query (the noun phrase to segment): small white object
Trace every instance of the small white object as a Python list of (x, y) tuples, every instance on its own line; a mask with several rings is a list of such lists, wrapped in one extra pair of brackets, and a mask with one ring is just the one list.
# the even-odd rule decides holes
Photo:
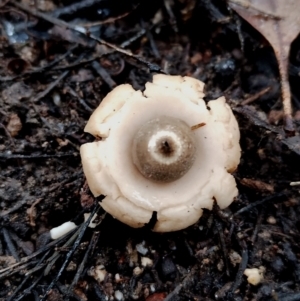
[(69, 232), (74, 229), (77, 228), (77, 225), (73, 222), (68, 221), (57, 227), (53, 228), (50, 231), (49, 230), (51, 239), (55, 240), (61, 237)]
[(122, 292), (118, 290), (116, 290), (114, 296), (115, 294), (115, 299), (119, 301), (125, 300), (124, 299), (124, 297)]
[(78, 32), (85, 34), (87, 33), (87, 31), (84, 27), (80, 26), (75, 26), (75, 28), (74, 29)]
[(152, 259), (151, 259), (147, 257), (141, 257), (141, 265), (144, 267), (148, 267), (146, 266), (150, 267), (153, 266), (153, 262)]
[(296, 186), (300, 185), (300, 181), (296, 181), (294, 182), (290, 182), (290, 186)]
[(143, 269), (139, 268), (141, 267), (136, 267), (135, 269), (134, 267), (133, 274), (136, 276), (138, 276), (143, 273)]
[(115, 280), (117, 283), (121, 282), (122, 279), (121, 278), (119, 273), (115, 274)]
[(148, 253), (148, 249), (144, 247), (145, 243), (145, 241), (144, 241), (141, 243), (136, 245), (136, 249), (140, 254), (145, 255)]
[(150, 289), (153, 294), (156, 290), (155, 284), (150, 284)]
[(255, 286), (259, 284), (264, 278), (264, 276), (265, 268), (261, 266), (262, 267), (257, 268), (245, 269), (244, 274), (247, 278), (248, 283)]
[(56, 93), (55, 92), (52, 96), (54, 104), (59, 107), (60, 105), (61, 107), (61, 99), (60, 94)]
[(274, 216), (269, 216), (267, 219), (267, 221), (268, 223), (273, 225), (276, 224), (277, 221), (276, 220)]

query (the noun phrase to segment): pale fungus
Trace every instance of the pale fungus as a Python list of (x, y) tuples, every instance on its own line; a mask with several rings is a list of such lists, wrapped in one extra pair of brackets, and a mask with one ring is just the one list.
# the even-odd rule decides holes
[(248, 283), (255, 286), (262, 282), (264, 278), (265, 268), (262, 266), (258, 267), (260, 268), (255, 268), (245, 269), (244, 274), (247, 278)]
[(94, 142), (81, 145), (81, 153), (83, 168), (90, 188), (94, 196), (105, 195), (100, 205), (115, 218), (133, 227), (141, 227), (148, 223), (155, 212), (157, 220), (152, 231), (162, 232), (179, 230), (194, 224), (202, 216), (202, 208), (211, 209), (215, 200), (221, 209), (228, 207), (238, 193), (235, 181), (230, 172), (234, 171), (239, 163), (240, 158), (239, 131), (237, 122), (224, 97), (205, 103), (203, 89), (205, 84), (190, 77), (155, 75), (152, 83), (147, 82), (145, 91), (137, 91), (127, 84), (118, 86), (104, 98), (87, 123), (85, 130), (99, 139)]

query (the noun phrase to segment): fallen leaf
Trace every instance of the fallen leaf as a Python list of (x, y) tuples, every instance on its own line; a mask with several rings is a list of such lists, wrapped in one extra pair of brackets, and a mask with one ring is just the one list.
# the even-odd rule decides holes
[(291, 43), (296, 38), (300, 31), (300, 2), (293, 0), (270, 0), (266, 1), (258, 0), (228, 0), (229, 6), (261, 33), (269, 42), (273, 48), (278, 62), (281, 81), (282, 98), (286, 132), (294, 133), (294, 129), (292, 117), (291, 92), (288, 80), (288, 61)]

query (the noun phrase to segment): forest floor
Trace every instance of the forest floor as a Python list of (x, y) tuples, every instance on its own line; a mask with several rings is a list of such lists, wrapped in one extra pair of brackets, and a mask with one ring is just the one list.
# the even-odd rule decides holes
[[(283, 301), (300, 300), (300, 220), (299, 187), (296, 182), (300, 180), (300, 144), (298, 133), (300, 125), (300, 38), (294, 41), (290, 52), (289, 79), (292, 95), (295, 135), (286, 134), (283, 128), (283, 116), (278, 65), (272, 48), (263, 36), (242, 19), (222, 1), (192, 0), (137, 1), (57, 0), (32, 1), (2, 0), (0, 4), (0, 277), (0, 301), (29, 300), (100, 300), (274, 300)], [(130, 83), (136, 89), (142, 89), (155, 73), (161, 72), (173, 75), (191, 76), (205, 82), (205, 102), (225, 95), (238, 120), (241, 133), (242, 156), (240, 165), (234, 174), (240, 194), (229, 208), (223, 211), (206, 211), (198, 223), (184, 230), (171, 233), (153, 233), (148, 228), (134, 229), (123, 224), (104, 212), (87, 187), (78, 150), (82, 144), (95, 139), (82, 131), (91, 114), (108, 92), (119, 84)], [(49, 231), (67, 221), (73, 221), (80, 227), (66, 236), (54, 241), (50, 240)], [(264, 277), (257, 286), (248, 283), (244, 268), (258, 268)], [(84, 213), (97, 212), (99, 223), (95, 228), (87, 228), (84, 222)], [(144, 267), (145, 258), (149, 265)]]

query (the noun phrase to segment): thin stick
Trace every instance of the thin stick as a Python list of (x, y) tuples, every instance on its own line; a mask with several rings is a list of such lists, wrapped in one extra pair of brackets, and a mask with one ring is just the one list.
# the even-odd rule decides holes
[(45, 301), (47, 298), (47, 296), (51, 289), (55, 286), (71, 259), (71, 258), (79, 245), (87, 228), (88, 227), (93, 216), (96, 214), (100, 207), (101, 206), (97, 203), (94, 209), (88, 219), (83, 225), (79, 234), (78, 237), (73, 245), (72, 249), (67, 253), (65, 260), (54, 279), (47, 288), (45, 293), (43, 297), (42, 297), (40, 301)]
[(248, 250), (245, 242), (243, 241), (238, 240), (240, 245), (242, 249), (242, 259), (239, 265), (238, 272), (237, 272), (235, 280), (232, 285), (228, 293), (229, 300), (234, 300), (233, 296), (235, 291), (238, 289), (241, 284), (243, 279), (243, 275), (248, 263)]
[(150, 71), (155, 72), (166, 73), (157, 65), (149, 62), (143, 58), (139, 56), (135, 55), (128, 51), (95, 36), (82, 27), (72, 24), (43, 13), (37, 10), (22, 3), (20, 3), (14, 0), (11, 0), (10, 3), (22, 10), (36, 17), (40, 18), (58, 26), (68, 28), (85, 35), (87, 37), (98, 42), (99, 43), (127, 56), (134, 59), (148, 67)]
[(87, 250), (86, 251), (83, 259), (78, 269), (70, 286), (69, 286), (66, 296), (67, 294), (65, 301), (68, 301), (74, 287), (78, 282), (82, 274), (85, 267), (87, 261), (91, 253), (91, 252), (97, 244), (99, 239), (100, 232), (98, 231), (97, 231), (93, 233), (93, 236), (91, 240)]
[(5, 228), (3, 228), (2, 231), (5, 242), (10, 253), (16, 260), (16, 261), (20, 261), (17, 251), (12, 241), (9, 233), (7, 229)]
[(0, 270), (0, 279), (4, 278), (3, 277), (3, 273), (4, 273), (13, 269), (28, 262), (32, 259), (41, 254), (47, 251), (52, 247), (58, 245), (62, 242), (66, 240), (74, 231), (71, 231), (71, 232), (62, 237), (57, 240), (53, 241), (47, 245), (43, 247), (34, 253), (28, 256), (23, 258), (18, 262), (14, 264)]
[(271, 195), (263, 199), (252, 203), (242, 208), (233, 214), (231, 217), (232, 218), (245, 212), (250, 210), (255, 207), (269, 201), (276, 199), (280, 199), (286, 197), (286, 194), (282, 193), (276, 193), (278, 194)]
[(49, 158), (55, 158), (70, 157), (79, 155), (75, 152), (71, 152), (73, 153), (58, 153), (49, 155), (39, 154), (26, 155), (18, 154), (0, 154), (0, 160), (3, 159), (7, 160), (10, 159), (30, 159)]

